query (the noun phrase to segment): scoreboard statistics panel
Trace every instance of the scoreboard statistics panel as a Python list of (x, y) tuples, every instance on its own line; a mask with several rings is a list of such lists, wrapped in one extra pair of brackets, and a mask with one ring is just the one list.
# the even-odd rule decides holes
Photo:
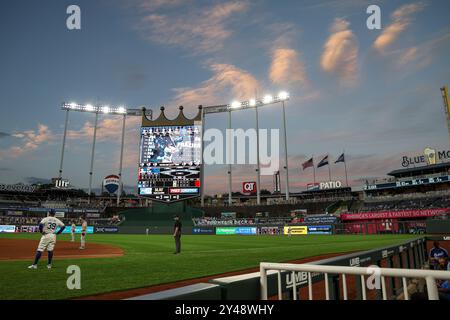
[(201, 146), (201, 125), (195, 125), (177, 126), (167, 126), (141, 127), (140, 155), (138, 181), (138, 189), (139, 195), (151, 198), (160, 201), (171, 202), (199, 196), (200, 192)]

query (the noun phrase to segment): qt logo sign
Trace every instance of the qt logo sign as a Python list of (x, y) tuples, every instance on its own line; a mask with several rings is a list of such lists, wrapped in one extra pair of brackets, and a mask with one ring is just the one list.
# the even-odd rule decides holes
[(243, 193), (245, 194), (252, 193), (256, 193), (256, 182), (243, 182)]

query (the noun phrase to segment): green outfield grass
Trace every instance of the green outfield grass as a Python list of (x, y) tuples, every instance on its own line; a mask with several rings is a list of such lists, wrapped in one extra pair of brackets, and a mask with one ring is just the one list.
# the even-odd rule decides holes
[[(166, 283), (244, 269), (258, 266), (261, 261), (272, 262), (280, 262), (331, 253), (364, 250), (398, 243), (413, 237), (406, 235), (375, 235), (365, 236), (353, 235), (331, 236), (312, 235), (308, 236), (243, 236), (187, 235), (182, 238), (182, 255), (173, 255), (174, 241), (170, 235), (89, 235), (88, 242), (111, 244), (123, 248), (126, 254), (122, 257), (101, 259), (78, 259), (56, 260), (52, 270), (45, 269), (45, 261), (41, 261), (39, 270), (26, 269), (34, 257), (30, 256), (30, 261), (8, 261), (0, 262), (0, 299), (64, 299)], [(68, 290), (66, 286), (67, 275), (66, 268), (70, 265), (78, 265), (81, 269), (81, 290)], [(24, 238), (35, 239), (37, 244), (40, 236), (36, 234), (0, 234), (0, 238)], [(62, 235), (57, 240), (68, 240), (70, 236)]]

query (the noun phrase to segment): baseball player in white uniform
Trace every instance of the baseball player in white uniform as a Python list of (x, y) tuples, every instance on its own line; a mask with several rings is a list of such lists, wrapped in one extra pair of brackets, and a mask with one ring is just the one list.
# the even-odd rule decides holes
[[(64, 223), (55, 217), (55, 211), (51, 210), (48, 216), (41, 221), (39, 225), (39, 229), (42, 234), (42, 236), (37, 249), (34, 261), (32, 265), (27, 268), (32, 269), (37, 269), (37, 265), (41, 256), (43, 251), (47, 249), (48, 255), (48, 261), (47, 268), (50, 269), (52, 268), (52, 264), (53, 252), (56, 242), (56, 235), (60, 234), (65, 228)], [(58, 226), (60, 228), (58, 231)]]
[(86, 219), (84, 215), (83, 214), (80, 218), (82, 227), (81, 234), (81, 245), (79, 249), (83, 250), (84, 248), (85, 250), (85, 239), (87, 231), (87, 223)]
[(72, 221), (71, 228), (71, 242), (74, 242), (75, 240), (75, 234), (76, 226), (74, 221)]

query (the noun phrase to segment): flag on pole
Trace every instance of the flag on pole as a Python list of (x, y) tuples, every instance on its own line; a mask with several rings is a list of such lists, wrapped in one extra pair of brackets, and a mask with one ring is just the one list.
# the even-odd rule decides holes
[(303, 170), (304, 170), (310, 167), (314, 167), (313, 160), (313, 158), (310, 158), (310, 159), (303, 163), (302, 166)]
[(346, 185), (348, 188), (348, 180), (347, 165), (345, 159), (345, 151), (344, 151), (335, 162), (335, 164), (339, 162), (343, 162), (344, 164), (345, 171)]
[(345, 157), (344, 153), (342, 153), (335, 162), (335, 164), (340, 162), (344, 162), (345, 164)]
[(326, 156), (321, 160), (317, 166), (317, 168), (323, 167), (324, 166), (329, 165), (328, 159), (328, 155)]

